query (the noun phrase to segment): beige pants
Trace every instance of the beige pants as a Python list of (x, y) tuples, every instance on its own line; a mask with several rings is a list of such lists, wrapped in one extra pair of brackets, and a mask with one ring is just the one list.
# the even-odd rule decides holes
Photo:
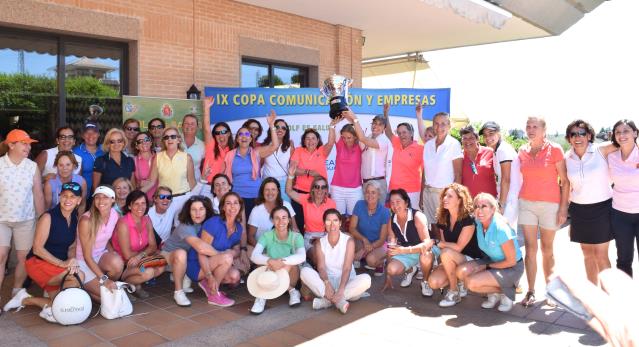
[(439, 195), (443, 189), (430, 187), (425, 187), (422, 193), (423, 211), (427, 218), (427, 222), (431, 224), (435, 224), (437, 219), (437, 209), (439, 206)]
[[(346, 300), (357, 299), (371, 287), (371, 277), (367, 274), (361, 274), (350, 278), (345, 286), (344, 297)], [(324, 283), (320, 277), (317, 271), (309, 267), (302, 268), (300, 276), (303, 283), (307, 285), (316, 296), (322, 298), (324, 297), (326, 288)], [(329, 281), (334, 290), (337, 291), (341, 279), (337, 277), (329, 277)]]

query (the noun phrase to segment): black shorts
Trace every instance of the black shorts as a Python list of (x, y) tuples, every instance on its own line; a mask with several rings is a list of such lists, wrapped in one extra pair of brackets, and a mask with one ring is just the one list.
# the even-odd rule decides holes
[(570, 238), (572, 242), (587, 244), (599, 244), (607, 242), (613, 238), (611, 224), (612, 199), (592, 204), (578, 204), (571, 201), (568, 210), (570, 217)]

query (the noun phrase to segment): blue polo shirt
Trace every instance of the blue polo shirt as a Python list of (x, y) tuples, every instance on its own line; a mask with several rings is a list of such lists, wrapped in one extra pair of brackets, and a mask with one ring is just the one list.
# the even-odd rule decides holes
[(522, 256), (519, 247), (515, 231), (509, 226), (505, 218), (494, 216), (491, 223), (485, 234), (481, 222), (476, 221), (476, 229), (477, 241), (480, 249), (494, 262), (505, 260), (505, 255), (501, 247), (502, 244), (510, 240), (513, 240), (516, 253), (516, 261), (521, 260)]
[(356, 204), (353, 210), (353, 215), (358, 217), (357, 231), (365, 237), (371, 242), (375, 242), (379, 239), (382, 225), (387, 224), (390, 217), (390, 211), (379, 202), (373, 215), (369, 215), (367, 203), (365, 200), (359, 200)]
[(85, 180), (87, 184), (87, 196), (91, 196), (90, 194), (92, 190), (92, 178), (94, 163), (96, 158), (104, 155), (104, 153), (100, 146), (97, 146), (96, 154), (93, 154), (87, 150), (84, 144), (81, 144), (72, 149), (74, 153), (82, 158), (81, 175)]
[(236, 222), (236, 231), (228, 237), (226, 223), (222, 220), (220, 216), (215, 216), (205, 221), (202, 226), (202, 232), (205, 231), (214, 238), (212, 245), (217, 251), (222, 252), (227, 250), (238, 244), (239, 244), (243, 230), (240, 223)]
[(252, 172), (253, 166), (250, 154), (253, 149), (250, 149), (243, 158), (237, 150), (232, 164), (233, 186), (233, 191), (240, 195), (243, 198), (256, 198), (261, 184), (262, 180), (259, 176), (255, 179), (252, 178)]
[(130, 179), (134, 171), (135, 167), (133, 158), (127, 156), (122, 153), (121, 156), (121, 163), (119, 166), (110, 156), (108, 152), (95, 160), (93, 168), (93, 172), (98, 172), (102, 174), (100, 182), (97, 183), (100, 185), (112, 185), (116, 179), (122, 177)]

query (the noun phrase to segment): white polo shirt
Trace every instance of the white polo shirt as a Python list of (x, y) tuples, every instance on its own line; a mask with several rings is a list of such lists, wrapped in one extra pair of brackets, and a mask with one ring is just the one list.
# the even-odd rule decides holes
[(462, 159), (463, 155), (460, 142), (448, 134), (442, 144), (436, 150), (436, 138), (429, 140), (424, 146), (423, 157), (425, 178), (425, 182), (428, 186), (436, 188), (444, 188), (455, 181), (453, 166), (453, 160), (458, 159)]
[(507, 200), (518, 199), (519, 193), (522, 183), (522, 178), (520, 168), (520, 163), (517, 152), (514, 149), (510, 144), (502, 140), (498, 145), (493, 158), (493, 165), (497, 180), (497, 186), (498, 198), (500, 193), (502, 175), (501, 174), (501, 163), (507, 162), (511, 162), (510, 178), (510, 182)]
[(377, 141), (379, 148), (365, 147), (362, 153), (361, 174), (362, 179), (366, 179), (386, 176), (386, 164), (389, 148), (391, 144), (387, 136), (383, 133), (373, 139)]
[(178, 204), (171, 203), (164, 214), (159, 214), (156, 209), (156, 206), (152, 206), (149, 210), (148, 215), (152, 222), (153, 227), (156, 232), (161, 238), (163, 242), (167, 240), (171, 234), (172, 229), (174, 225), (174, 220), (178, 212), (179, 212), (177, 208)]
[(592, 204), (601, 202), (612, 198), (611, 178), (609, 174), (608, 163), (601, 153), (597, 145), (590, 144), (581, 159), (570, 149), (565, 155), (568, 178), (571, 184), (570, 201), (580, 204)]
[(37, 168), (37, 164), (31, 160), (26, 158), (16, 165), (10, 160), (8, 154), (0, 157), (0, 222), (21, 222), (31, 220), (35, 218), (35, 210), (33, 196), (33, 184), (34, 178)]
[(196, 137), (194, 142), (192, 146), (186, 147), (186, 152), (191, 156), (193, 161), (194, 167), (195, 178), (196, 182), (199, 182), (201, 173), (200, 165), (205, 153), (205, 145), (203, 141)]

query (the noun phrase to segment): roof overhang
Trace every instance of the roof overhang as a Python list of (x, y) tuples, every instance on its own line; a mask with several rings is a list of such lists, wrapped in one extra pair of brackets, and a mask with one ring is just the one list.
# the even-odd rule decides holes
[[(315, 1), (307, 0), (235, 0), (240, 2), (314, 19), (328, 23), (344, 25), (362, 30), (365, 38), (363, 49), (363, 60), (392, 56), (413, 52), (419, 52), (541, 37), (557, 35), (583, 17), (583, 13), (593, 9), (605, 0), (493, 0), (489, 2), (481, 0), (396, 0), (391, 2), (386, 0), (362, 0), (356, 1), (334, 0)], [(500, 29), (485, 23), (473, 21), (459, 14), (459, 6), (463, 7), (461, 12), (476, 12), (475, 7), (468, 11), (466, 6), (481, 6), (490, 11), (505, 12), (509, 11), (515, 14), (508, 18)], [(504, 11), (492, 4), (498, 4)], [(439, 3), (441, 7), (430, 5)]]

